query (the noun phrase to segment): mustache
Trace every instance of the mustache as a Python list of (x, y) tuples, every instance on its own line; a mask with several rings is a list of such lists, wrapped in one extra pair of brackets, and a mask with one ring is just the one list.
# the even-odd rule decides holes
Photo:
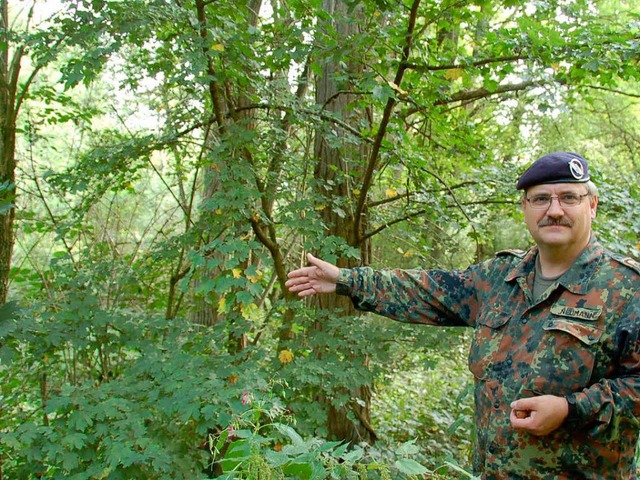
[(538, 223), (538, 227), (553, 226), (563, 226), (572, 227), (574, 223), (569, 219), (565, 217), (555, 218), (545, 217)]

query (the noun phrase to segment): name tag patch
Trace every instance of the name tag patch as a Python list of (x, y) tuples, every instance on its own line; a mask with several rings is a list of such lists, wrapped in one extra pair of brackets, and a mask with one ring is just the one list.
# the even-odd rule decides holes
[(600, 316), (603, 309), (601, 306), (595, 307), (572, 307), (564, 305), (553, 305), (551, 308), (551, 313), (560, 316), (572, 318), (587, 321), (596, 321)]

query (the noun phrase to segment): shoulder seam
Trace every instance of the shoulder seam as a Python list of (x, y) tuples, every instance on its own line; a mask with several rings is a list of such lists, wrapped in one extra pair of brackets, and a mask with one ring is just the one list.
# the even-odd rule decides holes
[(617, 254), (612, 257), (627, 267), (633, 270), (640, 275), (640, 262), (631, 257), (626, 256)]

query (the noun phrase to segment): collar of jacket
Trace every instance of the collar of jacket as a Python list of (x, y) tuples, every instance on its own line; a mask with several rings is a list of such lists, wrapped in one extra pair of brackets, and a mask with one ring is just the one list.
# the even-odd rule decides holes
[[(589, 282), (593, 274), (603, 257), (604, 249), (602, 245), (598, 242), (594, 234), (592, 234), (589, 243), (577, 258), (567, 272), (560, 277), (559, 284), (569, 291), (575, 294), (587, 294), (589, 287)], [(510, 282), (514, 281), (519, 277), (527, 277), (535, 270), (535, 260), (539, 249), (535, 246), (528, 250), (524, 256), (508, 271), (504, 281)]]

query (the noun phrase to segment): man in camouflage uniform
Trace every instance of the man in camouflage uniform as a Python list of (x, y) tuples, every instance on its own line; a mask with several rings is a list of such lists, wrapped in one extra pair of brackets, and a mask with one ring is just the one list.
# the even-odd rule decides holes
[(310, 266), (290, 272), (287, 287), (300, 296), (333, 292), (349, 296), (358, 309), (373, 312), (401, 321), (421, 324), (474, 327), (475, 334), (469, 354), (469, 367), (475, 378), (475, 418), (478, 438), (474, 454), (474, 470), (485, 479), (635, 479), (635, 457), (640, 418), (640, 264), (605, 250), (591, 232), (591, 223), (596, 214), (598, 200), (597, 189), (590, 180), (587, 162), (578, 154), (556, 151), (537, 160), (520, 178), (516, 187), (524, 192), (521, 203), (527, 227), (537, 245), (525, 252), (507, 251), (463, 271), (342, 269), (309, 255)]

